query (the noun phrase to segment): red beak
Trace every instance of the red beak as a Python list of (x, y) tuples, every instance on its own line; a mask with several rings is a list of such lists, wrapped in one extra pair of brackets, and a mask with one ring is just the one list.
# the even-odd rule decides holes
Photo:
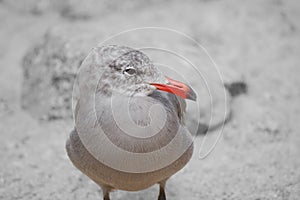
[(171, 93), (176, 95), (184, 99), (189, 99), (195, 101), (197, 97), (196, 94), (191, 87), (183, 83), (172, 79), (168, 77), (166, 77), (169, 83), (167, 84), (149, 83), (152, 85), (156, 87), (156, 89)]

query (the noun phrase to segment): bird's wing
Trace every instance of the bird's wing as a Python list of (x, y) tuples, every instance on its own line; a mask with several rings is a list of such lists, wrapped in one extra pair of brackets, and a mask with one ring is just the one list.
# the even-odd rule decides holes
[(168, 93), (168, 97), (171, 103), (173, 104), (178, 116), (179, 120), (183, 123), (184, 117), (183, 119), (184, 115), (184, 114), (186, 110), (186, 101), (180, 97), (177, 96), (172, 94)]
[(160, 91), (154, 91), (154, 92), (149, 95), (149, 96), (154, 98), (158, 100), (171, 110), (174, 110), (178, 117), (180, 122), (183, 124), (184, 124), (184, 114), (186, 110), (186, 101), (180, 97), (177, 96), (173, 94)]
[(78, 113), (80, 105), (80, 101), (78, 99), (78, 102), (76, 104), (74, 114), (74, 120), (78, 119), (77, 118)]

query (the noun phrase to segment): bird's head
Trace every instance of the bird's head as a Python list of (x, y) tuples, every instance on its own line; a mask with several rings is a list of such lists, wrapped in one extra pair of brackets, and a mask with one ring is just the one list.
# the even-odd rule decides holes
[(89, 89), (97, 93), (104, 95), (111, 95), (115, 92), (118, 94), (129, 96), (145, 96), (151, 94), (154, 90), (159, 90), (171, 93), (186, 99), (196, 100), (196, 94), (189, 86), (181, 82), (172, 79), (165, 76), (158, 68), (154, 66), (150, 59), (142, 52), (128, 47), (111, 45), (112, 46), (106, 46), (94, 48), (93, 50), (85, 60), (82, 67), (79, 81), (81, 85), (89, 85)]

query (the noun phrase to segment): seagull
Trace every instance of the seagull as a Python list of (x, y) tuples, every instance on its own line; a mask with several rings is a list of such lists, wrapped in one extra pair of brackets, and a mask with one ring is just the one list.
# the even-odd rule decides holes
[(74, 111), (74, 118), (75, 126), (66, 143), (66, 150), (72, 164), (102, 188), (103, 200), (109, 200), (111, 191), (115, 190), (136, 191), (143, 190), (157, 184), (159, 185), (159, 191), (158, 200), (166, 200), (165, 186), (168, 179), (187, 164), (193, 154), (193, 138), (184, 123), (184, 115), (186, 107), (185, 99), (196, 101), (196, 95), (192, 88), (186, 84), (172, 79), (164, 75), (143, 52), (126, 46), (108, 45), (93, 48), (82, 64), (77, 75), (79, 95)]

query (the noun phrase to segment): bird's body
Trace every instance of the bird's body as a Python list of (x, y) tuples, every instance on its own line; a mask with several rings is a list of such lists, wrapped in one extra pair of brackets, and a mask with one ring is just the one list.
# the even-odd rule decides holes
[[(164, 187), (167, 179), (185, 166), (192, 156), (193, 148), (192, 138), (184, 124), (183, 116), (185, 108), (185, 101), (180, 97), (175, 96), (176, 91), (167, 93), (156, 89), (152, 85), (163, 87), (168, 80), (156, 69), (145, 55), (138, 51), (125, 47), (108, 46), (99, 48), (87, 58), (84, 64), (87, 68), (82, 71), (81, 79), (79, 79), (80, 97), (75, 110), (75, 128), (71, 133), (66, 145), (68, 155), (73, 164), (102, 188), (104, 199), (109, 199), (109, 192), (114, 189), (133, 191), (143, 190), (157, 183), (161, 185), (159, 199), (165, 199)], [(98, 66), (94, 61), (99, 57)], [(96, 76), (98, 67), (101, 73)], [(102, 54), (109, 54), (108, 58)], [(175, 81), (170, 78), (170, 82)]]
[(191, 145), (181, 157), (170, 165), (162, 169), (156, 171), (145, 173), (131, 173), (119, 171), (109, 167), (94, 158), (88, 151), (84, 146), (81, 141), (76, 130), (73, 130), (70, 135), (70, 137), (66, 145), (69, 157), (75, 166), (95, 182), (102, 187), (106, 187), (109, 189), (117, 189), (129, 191), (137, 191), (145, 189), (155, 184), (163, 182), (178, 171), (184, 167), (189, 160), (192, 155), (193, 151), (193, 145)]

